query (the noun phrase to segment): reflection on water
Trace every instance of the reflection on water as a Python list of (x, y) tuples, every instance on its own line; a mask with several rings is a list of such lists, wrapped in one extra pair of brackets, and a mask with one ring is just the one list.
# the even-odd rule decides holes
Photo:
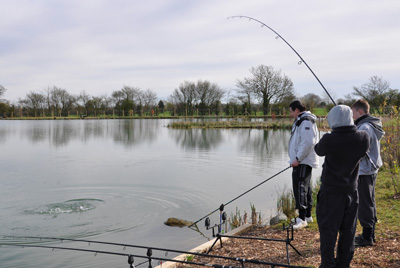
[[(173, 217), (195, 221), (247, 190), (287, 167), (287, 143), (290, 135), (289, 131), (277, 130), (243, 129), (171, 129), (166, 127), (172, 120), (138, 120), (0, 121), (0, 171), (2, 182), (0, 193), (2, 199), (0, 203), (1, 235), (29, 236), (80, 237), (97, 240), (188, 250), (210, 239), (212, 234), (204, 228), (204, 223), (199, 222), (199, 232), (186, 228), (172, 228), (163, 224), (166, 219)], [(0, 262), (2, 267), (79, 267), (83, 268), (100, 267), (112, 267), (125, 265), (126, 260), (75, 253), (49, 253), (35, 249), (23, 249), (23, 256), (13, 248), (0, 247)], [(251, 202), (267, 221), (276, 208), (277, 189), (281, 189), (286, 185), (290, 185), (291, 175), (289, 170), (225, 207), (228, 216), (238, 208), (243, 213), (250, 210)], [(218, 215), (210, 215), (214, 224), (219, 221)], [(319, 176), (320, 171), (314, 171), (314, 178)]]
[[(132, 146), (136, 144), (151, 143), (156, 140), (160, 133), (158, 130), (166, 125), (165, 120), (141, 120), (102, 120), (44, 121), (34, 121), (22, 122), (18, 121), (14, 126), (12, 122), (4, 122), (10, 124), (5, 128), (0, 129), (0, 136), (3, 143), (19, 129), (23, 125), (23, 131), (18, 133), (21, 138), (29, 140), (32, 144), (45, 142), (48, 141), (49, 145), (60, 147), (67, 146), (72, 140), (78, 140), (86, 142), (95, 139), (107, 139), (112, 136), (113, 141), (128, 146)], [(274, 151), (279, 150), (286, 150), (287, 146), (287, 140), (290, 135), (288, 131), (275, 130), (271, 131), (262, 130), (263, 135), (259, 135), (260, 130), (255, 129), (228, 130), (235, 133), (236, 131), (241, 143), (239, 148), (245, 151), (252, 151), (256, 150), (261, 156), (270, 150)], [(170, 129), (168, 133), (181, 148), (200, 149), (204, 149), (208, 150), (214, 148), (223, 141), (222, 129), (200, 129), (194, 128), (192, 129)], [(279, 139), (274, 133), (278, 132), (283, 135)], [(273, 139), (268, 139), (270, 135)]]
[(121, 143), (125, 145), (130, 146), (134, 145), (138, 143), (150, 143), (154, 141), (157, 137), (157, 131), (160, 127), (160, 123), (163, 121), (157, 120), (154, 121), (150, 120), (124, 120), (119, 122), (118, 129), (110, 129), (115, 142)]
[(178, 129), (171, 129), (169, 134), (180, 148), (187, 150), (192, 150), (196, 149), (203, 150), (208, 150), (215, 149), (223, 140), (222, 132), (220, 130), (212, 129), (202, 129), (195, 128), (191, 129), (186, 129), (182, 130)]
[(0, 137), (4, 143), (8, 136), (12, 135), (20, 126), (24, 128), (24, 132), (17, 133), (23, 138), (35, 143), (40, 143), (48, 141), (52, 145), (58, 147), (67, 146), (73, 140), (78, 139), (82, 141), (88, 141), (92, 139), (105, 139), (112, 137), (115, 142), (130, 146), (140, 143), (147, 142), (152, 142), (157, 136), (157, 130), (162, 122), (162, 120), (141, 120), (87, 120), (83, 121), (79, 120), (66, 121), (39, 121), (17, 122), (14, 126), (12, 122), (5, 122), (10, 128), (0, 129)]
[(253, 152), (255, 158), (261, 161), (266, 161), (272, 155), (277, 152), (286, 152), (288, 149), (288, 141), (290, 137), (290, 132), (285, 130), (276, 130), (262, 131), (261, 136), (259, 130), (255, 129), (246, 129), (238, 132), (240, 142), (239, 147), (241, 151), (248, 152)]

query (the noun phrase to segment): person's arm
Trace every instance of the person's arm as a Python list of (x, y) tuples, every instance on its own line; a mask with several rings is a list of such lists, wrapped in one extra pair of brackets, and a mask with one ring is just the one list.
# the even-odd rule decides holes
[(324, 135), (320, 140), (314, 147), (314, 149), (317, 155), (320, 156), (325, 156), (327, 152), (327, 141), (329, 133), (325, 134)]
[[(371, 145), (374, 141), (374, 139), (378, 139), (376, 137), (376, 135), (373, 129), (370, 125), (371, 124), (365, 123), (363, 124), (359, 127), (359, 130), (365, 130), (363, 131), (367, 132), (369, 138), (369, 142)], [(366, 153), (369, 153), (369, 149), (368, 152)]]

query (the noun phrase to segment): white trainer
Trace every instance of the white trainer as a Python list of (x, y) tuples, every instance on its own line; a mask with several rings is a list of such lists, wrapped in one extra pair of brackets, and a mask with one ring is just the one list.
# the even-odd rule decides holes
[(306, 217), (305, 219), (307, 223), (309, 223), (313, 222), (313, 219), (311, 215), (310, 217)]
[(298, 218), (296, 218), (296, 222), (293, 226), (294, 231), (295, 230), (299, 230), (298, 229), (306, 227), (308, 225), (307, 221), (304, 220), (304, 222), (302, 219)]

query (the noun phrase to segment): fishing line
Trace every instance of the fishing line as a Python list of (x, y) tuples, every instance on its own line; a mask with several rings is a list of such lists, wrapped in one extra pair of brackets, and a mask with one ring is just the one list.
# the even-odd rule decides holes
[(320, 80), (309, 66), (307, 63), (301, 56), (282, 36), (269, 26), (261, 21), (251, 17), (247, 16), (243, 16), (239, 15), (241, 16), (231, 16), (226, 19), (242, 18), (246, 18), (250, 20), (250, 21), (254, 21), (262, 25), (260, 26), (262, 27), (266, 27), (277, 35), (277, 39), (279, 38), (283, 40), (295, 53), (300, 59), (299, 63), (298, 64), (304, 63), (309, 70), (317, 80), (329, 97), (335, 106), (337, 105), (329, 93)]
[[(333, 103), (335, 106), (336, 104), (335, 102), (325, 87), (320, 80), (309, 66), (307, 63), (295, 49), (277, 32), (269, 26), (266, 24), (254, 18), (247, 16), (231, 16), (226, 19), (242, 18), (246, 18), (250, 20), (250, 21), (254, 21), (262, 25), (260, 26), (262, 27), (266, 27), (277, 35), (277, 38), (279, 38), (283, 40), (295, 53), (300, 59), (300, 60), (299, 64), (304, 63), (309, 70), (317, 80), (322, 87)], [(245, 194), (256, 188), (262, 184), (290, 168), (290, 166), (289, 166), (271, 177), (252, 188), (235, 198), (225, 204), (222, 204), (221, 206), (200, 219), (193, 223), (188, 227), (190, 227), (196, 224), (200, 221), (214, 213), (219, 210), (222, 211), (224, 206), (225, 206), (239, 198)]]
[(209, 216), (219, 210), (222, 211), (224, 207), (225, 206), (231, 203), (249, 192), (263, 184), (268, 181), (280, 174), (287, 170), (288, 169), (292, 167), (290, 166), (282, 170), (265, 180), (248, 190), (238, 196), (226, 203), (221, 205), (221, 206), (195, 222), (190, 225), (189, 228), (205, 218)]

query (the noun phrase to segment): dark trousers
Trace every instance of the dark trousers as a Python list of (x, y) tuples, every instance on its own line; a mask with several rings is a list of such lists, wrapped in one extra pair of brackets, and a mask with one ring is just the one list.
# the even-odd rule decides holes
[(377, 173), (372, 175), (360, 175), (358, 179), (359, 204), (358, 218), (362, 227), (373, 230), (375, 226), (377, 219), (377, 215), (375, 199), (375, 188)]
[[(318, 194), (316, 211), (318, 224), (320, 235), (320, 240), (321, 262), (320, 268), (333, 267), (349, 267), (354, 254), (354, 239), (356, 231), (358, 203), (358, 195), (357, 191), (351, 194), (344, 194), (332, 193), (321, 190)], [(338, 232), (339, 234), (336, 256), (336, 259), (334, 255), (334, 251)]]
[(293, 191), (296, 203), (296, 207), (299, 211), (299, 218), (305, 221), (305, 217), (311, 217), (311, 212), (313, 203), (312, 198), (311, 180), (312, 170), (311, 166), (305, 165), (300, 165), (293, 168), (292, 177)]

